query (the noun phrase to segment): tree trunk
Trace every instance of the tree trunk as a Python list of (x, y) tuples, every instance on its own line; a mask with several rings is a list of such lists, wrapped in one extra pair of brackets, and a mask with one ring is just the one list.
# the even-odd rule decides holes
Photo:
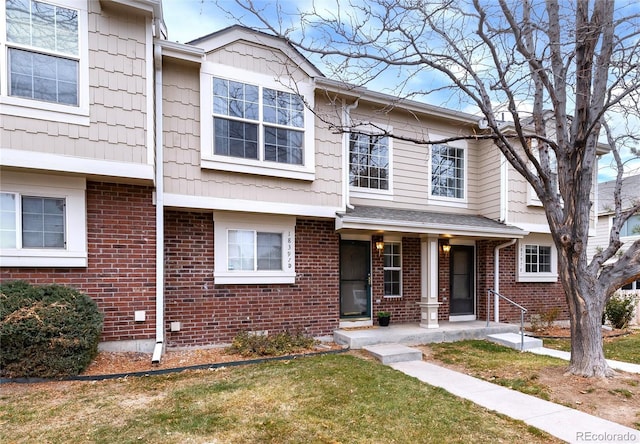
[(595, 284), (595, 279), (591, 278), (578, 264), (582, 261), (570, 260), (575, 256), (565, 250), (564, 252), (559, 248), (558, 255), (560, 278), (566, 294), (567, 302), (569, 306), (571, 335), (571, 355), (568, 373), (588, 377), (612, 377), (615, 373), (608, 365), (604, 356), (602, 334), (602, 315), (606, 299), (606, 295), (598, 293), (598, 288)]
[[(608, 377), (613, 376), (614, 372), (609, 367), (605, 360), (603, 351), (602, 328), (602, 304), (595, 304), (590, 308), (585, 306), (579, 309), (581, 313), (571, 313), (571, 357), (568, 372), (572, 374), (588, 377)], [(578, 295), (568, 295), (568, 298), (576, 298)]]

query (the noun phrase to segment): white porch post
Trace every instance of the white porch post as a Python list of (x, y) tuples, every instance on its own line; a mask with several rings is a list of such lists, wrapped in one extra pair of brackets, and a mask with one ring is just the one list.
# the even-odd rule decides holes
[(434, 236), (429, 236), (421, 238), (421, 300), (419, 304), (421, 308), (421, 319), (420, 326), (424, 328), (438, 328), (438, 308), (440, 304), (438, 301), (438, 237)]

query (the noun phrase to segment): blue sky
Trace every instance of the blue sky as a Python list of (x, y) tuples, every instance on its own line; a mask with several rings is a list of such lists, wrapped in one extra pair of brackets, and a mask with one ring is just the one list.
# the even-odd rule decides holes
[[(257, 21), (239, 8), (233, 0), (223, 0), (219, 2), (227, 9), (233, 12), (235, 16), (231, 17), (220, 10), (213, 0), (163, 0), (163, 10), (170, 40), (185, 43), (237, 23), (250, 26), (257, 26)], [(306, 10), (313, 2), (320, 10), (323, 5), (323, 0), (280, 0), (279, 2), (287, 11)], [(612, 157), (608, 156), (600, 160), (599, 177), (600, 181), (615, 179), (615, 171), (610, 168)], [(441, 104), (431, 101), (432, 104), (456, 108), (456, 104), (448, 102), (451, 96), (449, 94), (445, 97), (430, 96), (430, 100), (442, 100)], [(273, 6), (274, 2), (259, 0), (254, 0), (254, 4), (259, 8), (264, 7), (275, 14)], [(371, 89), (384, 92), (384, 78), (367, 86)], [(640, 175), (640, 159), (635, 159), (630, 165), (629, 170)], [(311, 58), (314, 63), (322, 69), (320, 62)], [(628, 151), (624, 155), (627, 159), (630, 155)]]

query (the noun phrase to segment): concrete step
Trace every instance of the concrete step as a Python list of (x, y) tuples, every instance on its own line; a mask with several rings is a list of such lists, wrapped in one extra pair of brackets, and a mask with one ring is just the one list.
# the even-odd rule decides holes
[(411, 361), (422, 361), (422, 353), (419, 349), (412, 348), (398, 344), (385, 344), (383, 345), (377, 345), (364, 347), (364, 350), (384, 364), (388, 364)]
[[(492, 334), (487, 336), (488, 340), (517, 350), (521, 350), (522, 340), (520, 333), (500, 333), (498, 334)], [(543, 345), (543, 341), (540, 339), (524, 335), (523, 351), (544, 346)]]

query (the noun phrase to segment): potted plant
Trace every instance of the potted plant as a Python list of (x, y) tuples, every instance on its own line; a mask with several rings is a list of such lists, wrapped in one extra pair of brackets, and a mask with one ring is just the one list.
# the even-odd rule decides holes
[(391, 313), (387, 311), (379, 311), (377, 315), (379, 325), (384, 327), (389, 326), (390, 321)]

